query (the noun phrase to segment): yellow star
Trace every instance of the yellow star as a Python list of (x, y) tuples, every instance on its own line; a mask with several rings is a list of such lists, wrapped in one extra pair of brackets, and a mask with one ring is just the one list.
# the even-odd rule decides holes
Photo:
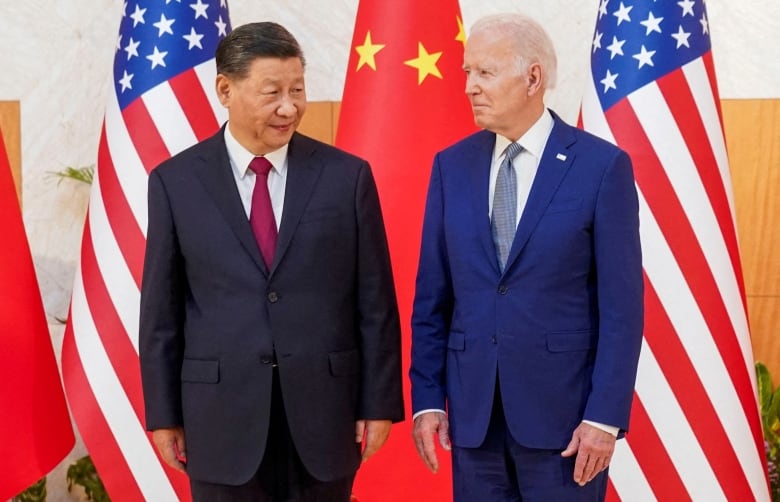
[(466, 41), (466, 37), (465, 28), (461, 19), (459, 16), (456, 16), (458, 26), (459, 30), (457, 35), (455, 39), (456, 41), (460, 41), (464, 46), (465, 48)]
[(442, 80), (442, 76), (436, 65), (437, 61), (441, 56), (443, 52), (440, 52), (429, 54), (421, 42), (418, 42), (418, 58), (406, 61), (405, 60), (404, 64), (418, 69), (418, 85), (421, 85), (422, 83), (428, 75), (434, 75)]
[(361, 69), (366, 64), (375, 71), (376, 71), (375, 55), (386, 46), (382, 44), (373, 44), (371, 37), (370, 31), (368, 31), (364, 43), (360, 46), (356, 46), (355, 50), (357, 51), (360, 57), (356, 71)]

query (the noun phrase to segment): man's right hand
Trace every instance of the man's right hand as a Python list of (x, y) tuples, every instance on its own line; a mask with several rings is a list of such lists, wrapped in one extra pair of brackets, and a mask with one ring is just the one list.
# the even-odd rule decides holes
[(186, 461), (186, 449), (185, 444), (184, 431), (182, 427), (157, 429), (153, 431), (153, 441), (164, 461), (173, 468), (185, 473)]
[(451, 450), (451, 444), (449, 436), (449, 423), (445, 413), (433, 411), (421, 414), (415, 419), (412, 434), (418, 453), (425, 464), (433, 473), (437, 473), (439, 466), (435, 445), (437, 437), (441, 447), (448, 451)]

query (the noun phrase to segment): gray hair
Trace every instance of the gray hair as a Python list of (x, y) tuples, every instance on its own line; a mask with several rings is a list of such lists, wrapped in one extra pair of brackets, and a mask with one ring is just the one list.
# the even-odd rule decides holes
[(472, 25), (471, 34), (488, 30), (505, 33), (512, 37), (515, 46), (517, 50), (516, 54), (517, 68), (518, 72), (524, 73), (530, 65), (536, 63), (540, 64), (543, 70), (543, 83), (545, 89), (553, 89), (556, 83), (557, 71), (557, 59), (553, 43), (546, 31), (537, 21), (525, 15), (516, 13), (507, 13), (487, 16), (479, 19)]
[(273, 22), (257, 22), (243, 25), (230, 32), (218, 45), (215, 56), (217, 69), (217, 73), (232, 77), (243, 78), (247, 76), (251, 62), (258, 58), (277, 58), (281, 59), (298, 58), (305, 67), (305, 60), (302, 50), (298, 42), (290, 32), (282, 26)]

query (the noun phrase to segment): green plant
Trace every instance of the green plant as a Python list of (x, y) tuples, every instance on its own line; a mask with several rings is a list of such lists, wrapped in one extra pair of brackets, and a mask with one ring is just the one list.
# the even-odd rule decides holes
[(89, 501), (96, 502), (110, 502), (110, 499), (89, 455), (87, 455), (78, 460), (68, 468), (66, 476), (69, 492), (73, 485), (78, 485), (83, 487), (86, 496)]
[(15, 496), (12, 500), (12, 502), (45, 502), (47, 493), (46, 486), (46, 477), (43, 477), (24, 491)]
[(778, 461), (780, 461), (780, 388), (774, 389), (769, 371), (763, 363), (755, 362), (756, 370), (758, 393), (764, 437), (764, 442), (767, 460), (767, 465), (771, 488), (772, 501), (780, 502), (780, 472), (778, 472)]
[(59, 177), (61, 182), (64, 179), (70, 179), (88, 184), (92, 184), (94, 177), (94, 165), (85, 166), (76, 168), (69, 166), (60, 171), (52, 172), (49, 174)]

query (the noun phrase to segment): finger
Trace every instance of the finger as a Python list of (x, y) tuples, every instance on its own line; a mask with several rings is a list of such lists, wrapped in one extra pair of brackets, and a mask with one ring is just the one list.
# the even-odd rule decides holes
[(435, 442), (432, 434), (426, 434), (423, 438), (423, 458), (426, 464), (430, 470), (434, 473), (438, 472), (439, 465), (435, 446)]
[(574, 481), (581, 486), (585, 484), (584, 475), (585, 468), (587, 464), (588, 460), (588, 454), (583, 452), (579, 452), (576, 457), (573, 476)]
[(596, 466), (599, 464), (599, 457), (592, 455), (588, 455), (584, 466), (582, 470), (582, 474), (579, 481), (581, 485), (583, 485), (592, 480), (599, 471)]
[(365, 434), (366, 420), (357, 420), (355, 428), (355, 443), (361, 443), (363, 440)]
[(163, 459), (168, 465), (181, 472), (185, 472), (185, 467), (183, 463), (177, 459), (177, 457), (173, 441), (172, 441), (165, 444), (163, 448), (160, 448), (160, 452)]
[(444, 420), (439, 426), (438, 437), (440, 445), (446, 450), (449, 451), (451, 450), (451, 443), (449, 433), (449, 426), (448, 421)]
[(573, 436), (570, 442), (567, 446), (565, 450), (561, 452), (561, 456), (566, 457), (570, 457), (578, 452), (579, 443), (579, 439), (577, 436)]
[(185, 439), (183, 435), (178, 435), (175, 440), (176, 454), (176, 459), (186, 464), (187, 459), (186, 452), (186, 446)]

